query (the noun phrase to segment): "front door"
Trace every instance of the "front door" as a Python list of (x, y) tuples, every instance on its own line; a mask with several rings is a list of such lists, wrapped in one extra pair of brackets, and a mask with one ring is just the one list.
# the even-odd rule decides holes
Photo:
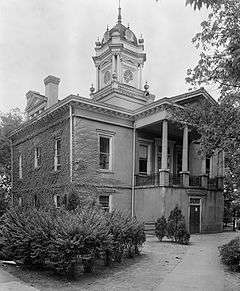
[(200, 233), (200, 205), (190, 205), (190, 233), (192, 234), (196, 233)]

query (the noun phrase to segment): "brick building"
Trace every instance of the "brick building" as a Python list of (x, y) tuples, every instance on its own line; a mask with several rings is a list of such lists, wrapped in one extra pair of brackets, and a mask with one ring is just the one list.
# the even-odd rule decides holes
[(204, 160), (199, 154), (199, 138), (193, 128), (186, 126), (184, 128), (173, 120), (168, 110), (169, 106), (181, 108), (190, 103), (205, 99), (211, 104), (215, 104), (214, 100), (203, 88), (173, 97), (155, 100), (155, 96), (149, 93), (149, 85), (142, 85), (142, 72), (146, 57), (143, 38), (138, 39), (130, 29), (122, 24), (120, 7), (117, 24), (111, 29), (107, 29), (101, 42), (97, 40), (95, 49), (96, 54), (93, 58), (96, 69), (96, 88), (90, 87), (90, 99), (72, 95), (58, 101), (58, 87), (60, 79), (53, 76), (45, 77), (45, 96), (32, 90), (26, 94), (27, 100), (26, 112), (28, 119), (20, 128), (13, 132), (10, 138), (12, 143), (13, 185), (14, 203), (34, 205), (43, 204), (47, 201), (59, 205), (67, 201), (68, 187), (73, 184), (81, 187), (85, 184), (95, 183), (99, 190), (101, 204), (110, 211), (114, 208), (125, 209), (145, 221), (150, 223), (163, 214), (167, 216), (176, 205), (181, 208), (186, 219), (189, 229), (192, 233), (222, 231), (223, 201), (222, 185), (224, 170), (224, 160), (223, 153), (219, 152)]

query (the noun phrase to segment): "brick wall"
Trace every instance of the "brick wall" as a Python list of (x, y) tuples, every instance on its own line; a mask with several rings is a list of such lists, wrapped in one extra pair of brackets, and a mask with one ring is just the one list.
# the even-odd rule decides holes
[[(69, 173), (69, 127), (68, 110), (60, 114), (50, 118), (38, 124), (36, 123), (31, 131), (25, 131), (25, 133), (14, 138), (13, 143), (13, 189), (15, 202), (17, 202), (19, 196), (21, 196), (24, 204), (29, 204), (33, 205), (34, 197), (36, 193), (40, 204), (44, 205), (49, 201), (53, 202), (53, 195), (57, 193), (64, 195), (65, 187), (70, 182)], [(61, 167), (58, 171), (54, 171), (54, 153), (55, 139), (58, 138), (61, 140)], [(38, 168), (34, 168), (34, 155), (35, 147), (39, 147), (41, 152), (41, 163)], [(19, 158), (20, 152), (22, 155), (22, 179), (19, 179)]]

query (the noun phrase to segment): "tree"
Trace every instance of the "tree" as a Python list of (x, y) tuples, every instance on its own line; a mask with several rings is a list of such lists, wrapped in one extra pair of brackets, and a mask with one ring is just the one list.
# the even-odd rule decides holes
[(7, 113), (0, 113), (0, 165), (1, 173), (6, 173), (4, 174), (10, 175), (11, 165), (11, 154), (10, 141), (8, 137), (9, 133), (21, 125), (23, 121), (23, 115), (20, 110), (16, 108)]
[(212, 6), (217, 3), (221, 4), (222, 0), (186, 0), (186, 5), (188, 5), (188, 4), (193, 6), (196, 11), (196, 9), (200, 9), (204, 6), (206, 6), (208, 9), (211, 5)]
[(23, 121), (23, 116), (19, 109), (14, 109), (9, 112), (5, 114), (0, 112), (0, 216), (3, 214), (9, 203), (10, 198), (11, 182), (11, 152), (10, 141), (8, 137), (9, 133), (21, 125)]
[(220, 97), (217, 104), (212, 105), (204, 101), (200, 104), (188, 106), (187, 111), (180, 111), (176, 114), (174, 113), (176, 119), (194, 124), (200, 136), (201, 147), (203, 155), (212, 155), (215, 150), (219, 149), (225, 151), (225, 164), (229, 174), (225, 180), (228, 190), (231, 195), (226, 195), (225, 200), (231, 208), (231, 211), (236, 208), (240, 201), (239, 197), (240, 177), (240, 99), (239, 95), (240, 91), (240, 1), (230, 0), (226, 0), (221, 2), (211, 3), (212, 10), (207, 19), (201, 23), (202, 31), (196, 34), (193, 41), (197, 49), (201, 51), (199, 60), (197, 64), (194, 68), (188, 70), (186, 80), (192, 87), (196, 87), (204, 85), (217, 85), (219, 91)]

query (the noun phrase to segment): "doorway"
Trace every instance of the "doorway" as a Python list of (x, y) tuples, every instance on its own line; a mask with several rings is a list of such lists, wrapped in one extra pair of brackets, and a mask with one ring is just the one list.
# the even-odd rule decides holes
[(195, 198), (191, 197), (190, 200), (190, 213), (189, 222), (190, 228), (189, 226), (190, 232), (191, 234), (200, 233), (201, 215), (201, 207), (200, 198)]

